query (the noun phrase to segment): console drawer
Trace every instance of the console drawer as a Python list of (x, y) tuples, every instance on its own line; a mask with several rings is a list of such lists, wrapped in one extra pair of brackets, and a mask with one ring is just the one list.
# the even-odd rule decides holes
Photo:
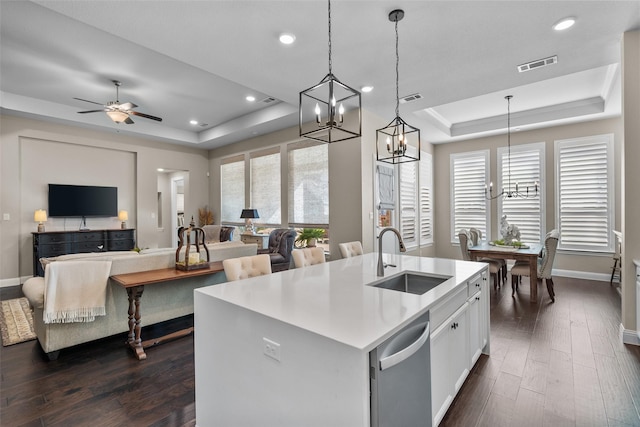
[(75, 241), (80, 243), (85, 242), (102, 242), (104, 238), (104, 236), (103, 232), (80, 232), (75, 235)]
[(34, 234), (34, 244), (48, 244), (68, 242), (72, 241), (72, 236), (66, 233), (52, 233), (48, 234)]
[(118, 230), (114, 231), (110, 229), (107, 233), (107, 235), (109, 240), (117, 240), (128, 239), (133, 240), (133, 230)]
[(119, 251), (126, 250), (130, 250), (134, 248), (134, 243), (133, 239), (124, 239), (122, 240), (110, 240), (106, 243), (108, 243), (108, 250), (112, 251), (114, 250)]
[(38, 246), (37, 254), (38, 258), (45, 257), (51, 257), (66, 254), (71, 250), (71, 245), (67, 241), (62, 243), (42, 245)]

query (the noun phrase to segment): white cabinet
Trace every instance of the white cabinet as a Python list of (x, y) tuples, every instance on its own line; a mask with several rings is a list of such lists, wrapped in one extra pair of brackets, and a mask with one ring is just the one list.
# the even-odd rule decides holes
[(431, 335), (431, 369), (433, 426), (438, 425), (442, 419), (469, 372), (468, 343), (469, 343), (467, 318), (469, 305), (466, 301), (461, 307), (435, 330)]
[(467, 281), (467, 286), (455, 292), (431, 310), (431, 323), (434, 328), (431, 334), (431, 389), (433, 426), (438, 426), (472, 368), (476, 363), (482, 352), (489, 353), (489, 305), (487, 287), (487, 274), (486, 270)]

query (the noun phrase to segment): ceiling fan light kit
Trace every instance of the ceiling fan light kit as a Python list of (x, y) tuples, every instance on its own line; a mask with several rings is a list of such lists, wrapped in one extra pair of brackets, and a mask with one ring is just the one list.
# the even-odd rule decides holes
[(331, 143), (361, 137), (361, 96), (360, 92), (341, 82), (332, 72), (331, 49), (331, 4), (328, 0), (328, 32), (329, 72), (319, 83), (299, 93), (299, 136), (320, 141), (326, 143)]
[(404, 18), (404, 10), (397, 9), (389, 13), (389, 20), (395, 23), (396, 48), (396, 100), (395, 117), (387, 126), (376, 131), (376, 155), (378, 161), (394, 164), (411, 162), (420, 160), (421, 145), (420, 136), (420, 130), (408, 124), (400, 117), (399, 112), (400, 97), (399, 96), (399, 60), (398, 37), (398, 22)]
[(78, 98), (74, 98), (74, 99), (99, 105), (103, 105), (104, 109), (95, 110), (81, 111), (77, 113), (84, 114), (98, 112), (105, 112), (110, 119), (117, 124), (121, 123), (130, 124), (134, 123), (130, 116), (134, 115), (161, 122), (162, 118), (134, 111), (133, 108), (137, 108), (137, 105), (130, 102), (121, 104), (119, 101), (119, 88), (122, 83), (116, 80), (112, 80), (116, 88), (116, 101), (110, 101), (105, 105), (96, 102)]

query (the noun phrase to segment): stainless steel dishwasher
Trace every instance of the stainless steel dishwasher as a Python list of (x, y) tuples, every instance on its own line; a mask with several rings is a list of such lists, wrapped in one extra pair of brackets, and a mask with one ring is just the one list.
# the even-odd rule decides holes
[(431, 409), (431, 400), (429, 322), (428, 312), (417, 319), (370, 352), (371, 427), (408, 427), (431, 426), (432, 422)]

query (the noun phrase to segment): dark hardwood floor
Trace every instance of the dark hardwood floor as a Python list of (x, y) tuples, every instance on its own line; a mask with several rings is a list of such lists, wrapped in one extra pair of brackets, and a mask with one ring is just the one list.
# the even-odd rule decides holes
[[(536, 305), (528, 303), (528, 282), (525, 278), (517, 297), (511, 298), (511, 288), (491, 292), (491, 357), (483, 355), (469, 376), (441, 425), (448, 426), (640, 426), (640, 347), (622, 345), (618, 336), (620, 320), (620, 296), (606, 283), (556, 277), (556, 303), (550, 304), (544, 285), (538, 288), (543, 301)], [(195, 426), (193, 335), (148, 350), (147, 361), (136, 361), (124, 346), (124, 334), (62, 351), (57, 361), (49, 362), (35, 340), (0, 349), (0, 426)], [(145, 338), (176, 330), (192, 323), (192, 316), (142, 329)], [(0, 300), (21, 296), (20, 287), (0, 289)]]

